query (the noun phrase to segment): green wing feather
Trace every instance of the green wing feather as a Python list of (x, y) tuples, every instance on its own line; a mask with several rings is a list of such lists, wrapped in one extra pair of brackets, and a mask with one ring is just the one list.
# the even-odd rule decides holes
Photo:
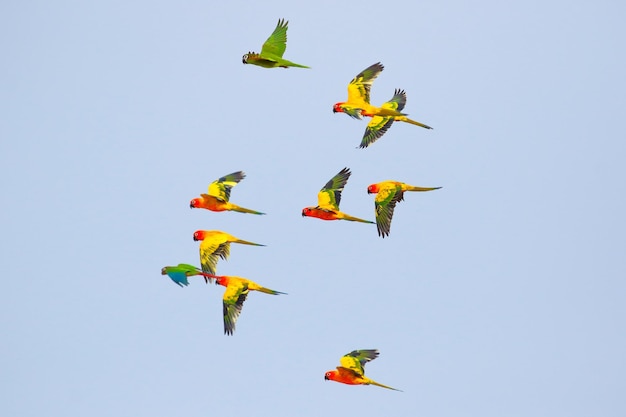
[(228, 202), (230, 197), (231, 189), (241, 181), (245, 178), (245, 173), (241, 171), (237, 171), (230, 174), (226, 175), (211, 183), (208, 188), (208, 195), (215, 197), (222, 201)]
[(391, 223), (395, 207), (397, 202), (403, 200), (403, 193), (400, 187), (393, 184), (389, 184), (380, 189), (377, 194), (375, 200), (375, 213), (378, 235), (384, 237), (389, 235)]
[(339, 210), (339, 207), (341, 199), (341, 194), (351, 174), (349, 168), (345, 167), (329, 181), (325, 185), (318, 194), (318, 207), (328, 210)]
[(340, 360), (340, 365), (343, 367), (351, 370), (362, 376), (364, 375), (364, 367), (366, 363), (378, 357), (379, 353), (376, 349), (366, 349), (364, 350), (356, 350), (349, 353), (343, 356)]
[(236, 322), (241, 312), (244, 303), (247, 297), (248, 291), (247, 286), (243, 284), (237, 283), (228, 286), (223, 296), (224, 334), (232, 335), (235, 329)]
[(283, 19), (279, 19), (276, 28), (263, 45), (262, 49), (260, 54), (264, 57), (272, 56), (273, 57), (282, 58), (283, 55), (286, 49), (288, 22)]
[[(395, 118), (392, 116), (383, 117), (379, 116), (374, 116), (367, 126), (359, 148), (365, 148), (384, 135), (394, 122)], [(399, 112), (402, 111), (406, 103), (406, 94), (404, 90), (396, 89), (391, 100), (382, 104), (382, 108), (394, 110)]]
[(358, 102), (363, 101), (366, 103), (370, 103), (370, 92), (371, 86), (378, 75), (384, 70), (384, 66), (379, 62), (372, 65), (361, 72), (351, 81), (348, 87), (348, 102)]

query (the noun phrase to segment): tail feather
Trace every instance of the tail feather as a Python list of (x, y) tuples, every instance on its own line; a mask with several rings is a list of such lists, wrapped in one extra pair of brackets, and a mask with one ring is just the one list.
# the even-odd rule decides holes
[(238, 212), (245, 213), (247, 213), (259, 215), (265, 215), (266, 213), (261, 212), (245, 208), (240, 206), (234, 205), (233, 204), (231, 210)]
[(237, 239), (233, 241), (233, 242), (241, 244), (244, 244), (258, 246), (267, 246), (265, 245), (243, 240), (241, 239)]
[(345, 214), (340, 218), (343, 220), (353, 221), (371, 224), (375, 224), (375, 222), (355, 217)]
[(280, 294), (287, 295), (287, 293), (277, 291), (269, 289), (264, 287), (261, 287), (256, 290), (267, 294), (278, 295)]
[(401, 392), (403, 392), (404, 391), (382, 384), (377, 382), (370, 379), (369, 380), (369, 384), (372, 385), (378, 386), (384, 388)]
[(443, 187), (426, 187), (412, 186), (408, 186), (407, 189), (407, 191), (427, 191), (436, 190), (441, 188)]
[(416, 121), (409, 118), (405, 116), (401, 116), (394, 119), (397, 121), (401, 121), (415, 125), (428, 129), (433, 129), (433, 128), (427, 125)]

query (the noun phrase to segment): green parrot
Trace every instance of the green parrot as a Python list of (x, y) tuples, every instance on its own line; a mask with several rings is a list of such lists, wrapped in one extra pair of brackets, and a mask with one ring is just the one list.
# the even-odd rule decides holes
[(290, 67), (309, 68), (310, 67), (294, 63), (284, 59), (282, 57), (286, 49), (288, 22), (283, 19), (279, 19), (278, 23), (275, 29), (263, 45), (260, 54), (253, 52), (249, 52), (242, 57), (243, 64), (251, 64), (260, 66), (266, 68), (274, 68), (279, 67), (286, 68)]
[(189, 264), (179, 264), (176, 266), (166, 266), (162, 268), (161, 273), (163, 275), (168, 275), (171, 280), (175, 283), (181, 287), (189, 285), (188, 278), (189, 276), (202, 275), (207, 279), (206, 277), (210, 275), (202, 271), (201, 269)]

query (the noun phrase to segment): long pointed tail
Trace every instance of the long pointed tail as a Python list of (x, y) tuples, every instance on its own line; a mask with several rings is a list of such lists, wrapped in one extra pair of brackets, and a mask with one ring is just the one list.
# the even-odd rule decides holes
[(269, 289), (264, 287), (261, 287), (255, 290), (268, 294), (277, 295), (281, 294), (286, 295), (288, 294), (286, 293), (277, 291)]
[(401, 121), (415, 125), (428, 129), (433, 129), (433, 128), (427, 125), (416, 121), (409, 118), (405, 116), (399, 116), (394, 119), (397, 121)]
[(441, 188), (443, 187), (426, 187), (412, 186), (408, 186), (407, 189), (407, 191), (427, 191), (436, 190)]
[(259, 215), (265, 215), (266, 213), (261, 212), (249, 209), (239, 206), (233, 204), (231, 207), (231, 210), (238, 212), (245, 213), (247, 213)]
[(243, 240), (241, 239), (237, 239), (232, 242), (243, 244), (258, 246), (267, 246), (265, 245)]
[(370, 379), (369, 382), (370, 385), (373, 385), (388, 389), (397, 391), (402, 392), (404, 391), (388, 386), (384, 385)]
[(344, 213), (343, 212), (343, 216), (341, 218), (342, 220), (346, 220), (360, 222), (364, 223), (375, 224), (375, 222), (367, 220), (348, 215)]

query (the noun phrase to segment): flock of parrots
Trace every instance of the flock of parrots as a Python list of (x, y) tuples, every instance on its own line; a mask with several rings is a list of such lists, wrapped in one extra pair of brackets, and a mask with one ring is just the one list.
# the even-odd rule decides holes
[[(257, 291), (275, 295), (284, 293), (269, 289), (242, 277), (216, 275), (216, 266), (220, 258), (226, 260), (229, 256), (231, 243), (260, 246), (264, 245), (240, 239), (225, 232), (214, 230), (199, 230), (194, 232), (193, 239), (201, 242), (199, 247), (201, 268), (186, 264), (163, 267), (161, 273), (168, 276), (173, 282), (182, 287), (189, 285), (188, 277), (200, 275), (204, 277), (206, 283), (215, 283), (226, 287), (223, 297), (224, 334), (233, 335), (235, 326), (249, 291)], [(385, 181), (369, 185), (367, 189), (368, 194), (375, 194), (375, 222), (351, 216), (339, 210), (341, 194), (351, 174), (349, 168), (344, 168), (327, 182), (317, 195), (318, 205), (302, 209), (302, 216), (315, 217), (324, 220), (345, 220), (376, 224), (379, 237), (389, 236), (392, 217), (396, 204), (403, 200), (405, 191), (431, 191), (442, 187), (418, 187), (395, 181)], [(359, 147), (364, 149), (383, 136), (395, 121), (407, 122), (427, 129), (431, 127), (408, 118), (402, 111), (406, 103), (405, 90), (396, 89), (392, 98), (378, 107), (370, 105), (370, 90), (374, 80), (385, 68), (377, 62), (359, 73), (348, 85), (348, 100), (333, 105), (333, 112), (344, 113), (354, 118), (371, 117)], [(190, 201), (190, 208), (201, 208), (216, 212), (231, 211), (261, 215), (265, 213), (242, 207), (230, 202), (231, 189), (245, 178), (245, 173), (238, 171), (222, 177), (209, 184), (208, 192)], [(266, 68), (309, 67), (291, 62), (282, 58), (286, 48), (288, 22), (280, 18), (274, 31), (263, 45), (260, 53), (249, 52), (242, 57), (243, 64), (252, 64)], [(364, 365), (378, 356), (378, 350), (366, 349), (353, 351), (340, 358), (340, 365), (334, 370), (325, 373), (325, 379), (352, 385), (372, 385), (397, 390), (374, 381), (364, 375)]]

